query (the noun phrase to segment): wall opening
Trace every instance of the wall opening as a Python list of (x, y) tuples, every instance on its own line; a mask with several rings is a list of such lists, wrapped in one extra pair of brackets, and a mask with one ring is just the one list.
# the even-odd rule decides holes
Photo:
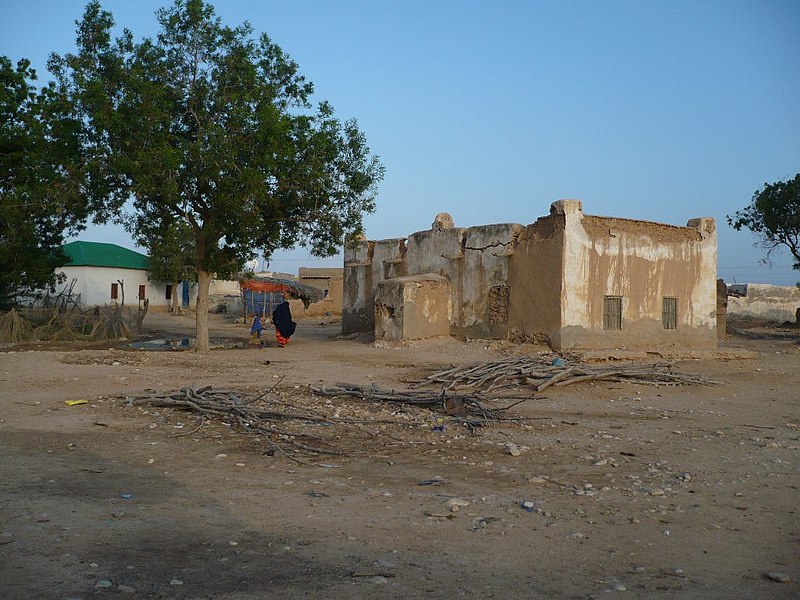
[(117, 283), (112, 283), (111, 286), (111, 300), (118, 300), (119, 296), (119, 284)]
[(662, 321), (664, 329), (677, 329), (677, 298), (673, 297), (664, 297), (662, 304)]
[(622, 296), (604, 296), (603, 313), (603, 330), (622, 330)]
[(146, 285), (139, 285), (138, 288), (138, 299), (141, 300), (145, 300), (146, 298)]
[(171, 300), (172, 298), (172, 294), (173, 288), (172, 284), (167, 284), (166, 286), (165, 299), (167, 300)]

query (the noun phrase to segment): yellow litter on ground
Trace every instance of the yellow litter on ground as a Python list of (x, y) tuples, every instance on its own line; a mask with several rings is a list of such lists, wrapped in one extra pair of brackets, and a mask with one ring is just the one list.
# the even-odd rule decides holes
[(77, 399), (75, 400), (67, 400), (66, 399), (65, 404), (69, 406), (74, 406), (79, 405), (88, 404), (88, 400), (84, 399)]

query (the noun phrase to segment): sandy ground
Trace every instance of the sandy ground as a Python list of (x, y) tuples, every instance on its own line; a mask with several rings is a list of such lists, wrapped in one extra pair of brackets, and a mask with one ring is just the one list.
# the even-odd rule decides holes
[[(219, 349), (204, 357), (187, 352), (145, 352), (100, 346), (88, 349), (35, 347), (0, 353), (0, 594), (4, 598), (83, 598), (106, 597), (251, 599), (260, 598), (800, 598), (800, 494), (800, 335), (763, 328), (727, 339), (724, 348), (752, 350), (754, 358), (689, 360), (677, 364), (680, 372), (702, 374), (723, 382), (715, 387), (654, 387), (617, 383), (585, 384), (547, 390), (512, 409), (527, 422), (497, 424), (471, 432), (449, 421), (443, 432), (432, 431), (433, 413), (341, 399), (326, 402), (313, 396), (308, 386), (333, 382), (371, 383), (402, 388), (437, 366), (493, 358), (516, 349), (506, 345), (437, 340), (403, 348), (377, 348), (364, 341), (336, 338), (338, 324), (304, 319), (289, 348)], [(172, 390), (188, 385), (265, 390), (278, 381), (280, 397), (297, 405), (327, 406), (337, 414), (379, 417), (390, 424), (364, 425), (334, 438), (341, 455), (308, 458), (307, 464), (264, 454), (265, 442), (214, 421), (200, 426), (195, 416), (166, 409), (126, 406), (123, 397), (149, 389)], [(191, 318), (150, 314), (146, 323), (154, 335), (180, 337), (191, 333)], [(212, 338), (246, 340), (248, 329), (214, 317)], [(446, 503), (454, 497), (470, 503), (454, 513)], [(764, 575), (780, 572), (795, 581), (779, 584)], [(511, 457), (504, 446), (511, 441), (523, 451)], [(67, 407), (65, 400), (86, 399), (88, 404)], [(534, 502), (531, 512), (520, 507), (522, 500)], [(441, 485), (419, 485), (439, 476)]]

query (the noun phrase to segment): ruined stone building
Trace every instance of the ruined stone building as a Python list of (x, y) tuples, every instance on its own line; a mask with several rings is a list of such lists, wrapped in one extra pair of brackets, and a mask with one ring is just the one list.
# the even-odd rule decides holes
[(713, 218), (693, 219), (684, 227), (635, 220), (585, 215), (579, 200), (560, 200), (551, 205), (550, 214), (527, 226), (510, 223), (461, 228), (445, 213), (438, 215), (430, 230), (415, 233), (405, 238), (351, 242), (345, 247), (342, 332), (374, 331), (378, 340), (414, 339), (442, 335), (488, 339), (535, 340), (548, 343), (555, 349), (644, 348), (669, 346), (716, 347), (716, 273), (717, 237)]

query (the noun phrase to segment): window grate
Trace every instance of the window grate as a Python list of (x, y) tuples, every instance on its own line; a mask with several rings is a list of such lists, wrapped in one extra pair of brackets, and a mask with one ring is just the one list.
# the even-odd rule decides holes
[(604, 296), (603, 313), (603, 330), (622, 330), (622, 296)]
[(673, 297), (664, 297), (662, 307), (662, 321), (664, 329), (677, 329), (677, 298)]

